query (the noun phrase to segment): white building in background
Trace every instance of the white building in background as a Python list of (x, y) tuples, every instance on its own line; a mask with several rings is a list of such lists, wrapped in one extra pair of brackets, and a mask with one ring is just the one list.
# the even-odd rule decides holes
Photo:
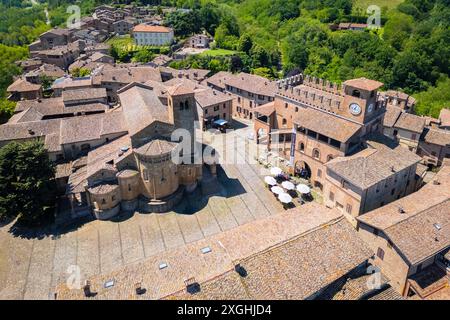
[(168, 45), (172, 43), (174, 38), (174, 34), (173, 29), (166, 27), (162, 26), (148, 25), (144, 24), (140, 24), (133, 28), (133, 35), (136, 45), (155, 45), (157, 46)]

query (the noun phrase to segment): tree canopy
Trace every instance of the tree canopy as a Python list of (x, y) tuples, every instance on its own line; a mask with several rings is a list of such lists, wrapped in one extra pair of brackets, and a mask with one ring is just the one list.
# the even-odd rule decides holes
[(20, 221), (29, 224), (38, 224), (48, 220), (52, 215), (55, 203), (55, 186), (54, 177), (55, 169), (53, 164), (50, 160), (42, 142), (34, 140), (29, 142), (21, 143), (10, 143), (0, 149), (0, 218), (11, 218), (18, 217)]

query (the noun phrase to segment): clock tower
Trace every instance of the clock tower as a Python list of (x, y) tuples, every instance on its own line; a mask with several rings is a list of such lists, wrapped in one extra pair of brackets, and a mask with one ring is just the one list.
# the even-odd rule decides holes
[(376, 118), (384, 112), (383, 107), (377, 100), (377, 90), (384, 84), (380, 82), (363, 78), (354, 79), (344, 82), (343, 91), (344, 97), (342, 115), (351, 120), (363, 124), (369, 122)]

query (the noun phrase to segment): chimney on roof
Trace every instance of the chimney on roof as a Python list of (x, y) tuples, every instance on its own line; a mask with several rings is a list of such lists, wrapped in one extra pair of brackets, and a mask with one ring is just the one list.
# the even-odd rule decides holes
[(437, 180), (433, 180), (433, 185), (440, 185), (441, 184), (439, 180), (435, 179)]
[(28, 129), (28, 132), (30, 135), (34, 135), (35, 133), (32, 129)]
[(85, 297), (90, 297), (92, 296), (91, 285), (91, 284), (89, 280), (86, 280), (83, 289)]
[(234, 270), (238, 273), (240, 277), (244, 277), (243, 278), (247, 276), (248, 274), (245, 268), (241, 265), (239, 261), (234, 262), (235, 266), (234, 265)]
[(398, 212), (401, 214), (404, 214), (405, 213), (405, 209), (404, 211), (403, 207), (399, 206), (398, 208)]
[(391, 166), (391, 172), (395, 173), (396, 171), (394, 167), (395, 166)]
[(135, 291), (136, 295), (141, 295), (145, 293), (146, 291), (146, 289), (142, 288), (141, 282), (139, 282), (135, 284)]
[(187, 292), (191, 294), (194, 294), (200, 291), (200, 284), (197, 282), (196, 281), (194, 277), (190, 277), (192, 278), (189, 278), (184, 281), (185, 283)]

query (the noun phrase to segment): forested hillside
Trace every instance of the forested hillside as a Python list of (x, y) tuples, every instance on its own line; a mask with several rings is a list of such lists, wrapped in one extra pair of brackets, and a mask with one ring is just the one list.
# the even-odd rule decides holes
[[(450, 105), (449, 63), (450, 59), (450, 0), (376, 0), (372, 1), (360, 0), (141, 0), (139, 3), (162, 6), (175, 6), (192, 10), (188, 12), (176, 12), (169, 15), (165, 23), (173, 27), (179, 40), (204, 29), (214, 36), (216, 49), (181, 63), (174, 63), (173, 67), (197, 67), (208, 68), (214, 71), (226, 70), (251, 72), (273, 78), (282, 77), (299, 71), (338, 82), (351, 78), (364, 76), (385, 82), (385, 89), (396, 89), (412, 94), (419, 99), (418, 112), (436, 117), (442, 107)], [(32, 5), (27, 1), (1, 1), (0, 34), (1, 51), (8, 55), (9, 59), (2, 59), (0, 67), (0, 89), (2, 93), (12, 76), (18, 72), (10, 63), (17, 57), (25, 55), (17, 46), (25, 46), (36, 38), (38, 34), (50, 27), (45, 24), (44, 6), (48, 8), (51, 25), (61, 25), (67, 16), (66, 8), (69, 3), (76, 3), (81, 6), (83, 14), (88, 14), (97, 4), (110, 2), (105, 0), (84, 0), (80, 1), (56, 0), (48, 2), (41, 0), (41, 5)], [(328, 24), (343, 22), (363, 22), (367, 20), (366, 6), (373, 3), (381, 6), (383, 28), (376, 30), (358, 32), (352, 31), (331, 31)], [(115, 0), (116, 5), (124, 5), (131, 1)]]
[[(346, 31), (331, 31), (328, 24), (342, 22), (366, 22), (366, 1), (358, 0), (276, 0), (218, 0), (212, 5), (210, 1), (178, 0), (177, 6), (202, 9), (209, 7), (218, 12), (221, 18), (215, 31), (215, 38), (218, 46), (227, 49), (247, 51), (249, 57), (244, 57), (244, 62), (250, 59), (250, 69), (257, 72), (264, 68), (267, 75), (278, 75), (277, 71), (281, 69), (283, 76), (295, 70), (302, 70), (306, 73), (340, 82), (350, 78), (362, 76), (379, 80), (385, 83), (385, 89), (398, 89), (421, 98), (417, 110), (421, 114), (437, 116), (441, 107), (450, 105), (449, 63), (450, 59), (450, 0), (415, 0), (393, 1), (397, 6), (391, 4), (390, 8), (385, 7), (386, 1), (380, 1), (383, 27), (379, 30), (362, 32)], [(375, 5), (378, 1), (369, 1)]]

